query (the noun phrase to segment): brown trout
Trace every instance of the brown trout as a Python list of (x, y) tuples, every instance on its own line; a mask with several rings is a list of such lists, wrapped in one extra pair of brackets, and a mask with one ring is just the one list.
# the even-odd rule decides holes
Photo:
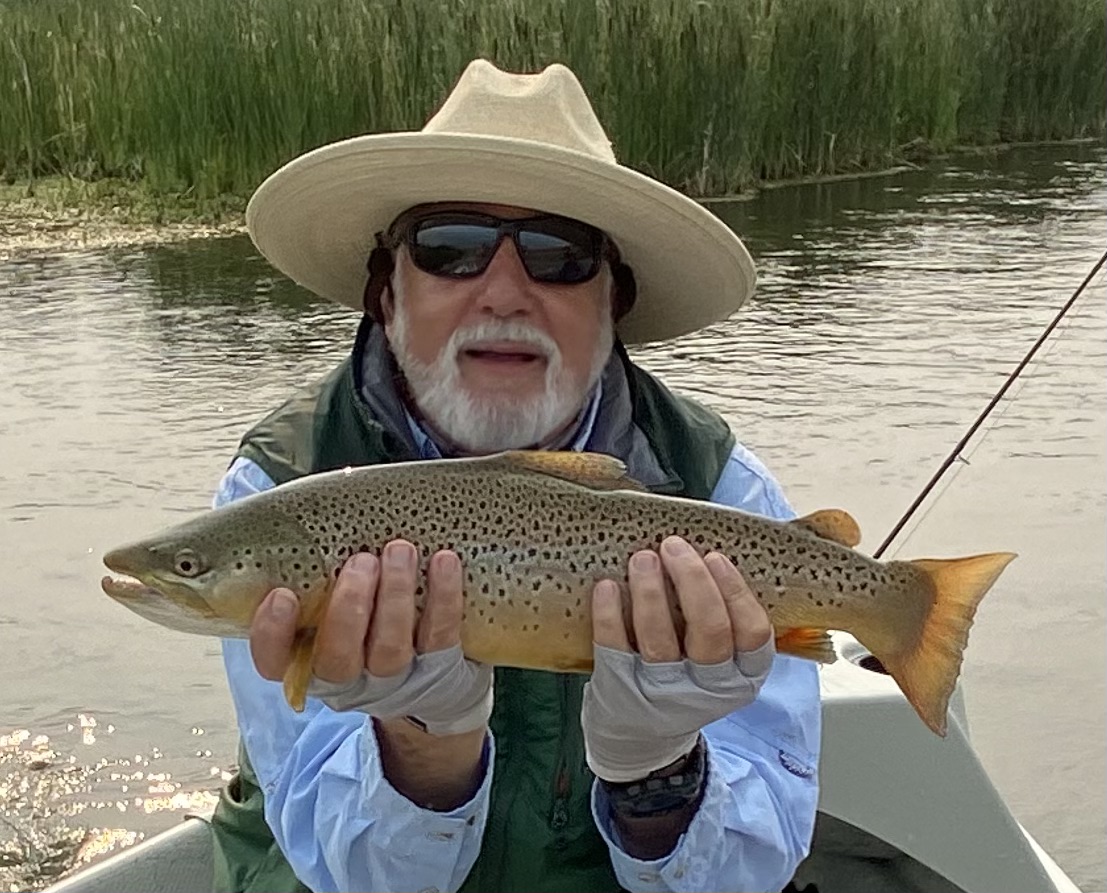
[[(738, 566), (773, 623), (778, 651), (828, 663), (836, 657), (827, 630), (849, 632), (879, 659), (924, 722), (939, 735), (945, 735), (947, 710), (977, 605), (1015, 554), (1002, 552), (948, 560), (877, 561), (851, 548), (861, 541), (856, 522), (842, 510), (824, 510), (786, 523), (708, 503), (650, 493), (626, 474), (625, 465), (609, 456), (583, 453), (509, 452), (487, 457), (380, 465), (310, 475), (212, 511), (104, 556), (105, 565), (123, 578), (104, 577), (103, 590), (132, 611), (172, 629), (219, 636), (246, 637), (256, 607), (275, 586), (288, 587), (301, 599), (301, 627), (284, 687), (293, 708), (302, 710), (310, 672), (314, 632), (342, 563), (356, 551), (379, 551), (389, 540), (405, 538), (418, 548), (423, 568), (435, 550), (453, 549), (463, 562), (465, 595), (462, 647), (468, 657), (488, 664), (556, 671), (590, 672), (592, 665), (591, 591), (599, 579), (616, 580), (627, 598), (626, 565), (635, 550), (656, 549), (667, 535), (683, 536), (701, 553), (720, 551)], [(672, 604), (679, 631), (682, 620), (675, 599)]]

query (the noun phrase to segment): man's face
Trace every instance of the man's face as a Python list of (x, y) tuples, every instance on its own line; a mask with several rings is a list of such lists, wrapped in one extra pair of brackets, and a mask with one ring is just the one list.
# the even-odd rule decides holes
[[(392, 281), (394, 301), (384, 303), (387, 336), (420, 410), (439, 431), (469, 452), (487, 452), (532, 446), (554, 436), (573, 420), (603, 369), (613, 344), (609, 269), (605, 264), (599, 275), (581, 284), (567, 285), (536, 282), (529, 277), (510, 238), (504, 238), (482, 275), (456, 280), (426, 273), (413, 266), (405, 248), (398, 248)], [(441, 207), (480, 211), (511, 219), (535, 215), (534, 211), (506, 206), (453, 203)]]

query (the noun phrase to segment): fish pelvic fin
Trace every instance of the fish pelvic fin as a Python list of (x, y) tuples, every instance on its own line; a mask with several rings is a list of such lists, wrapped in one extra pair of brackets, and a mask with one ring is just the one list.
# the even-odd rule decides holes
[(505, 471), (527, 471), (551, 476), (597, 490), (629, 490), (646, 492), (647, 488), (629, 475), (623, 462), (609, 455), (599, 453), (560, 451), (525, 450), (521, 451), (508, 451), (491, 456), (484, 460), (491, 464), (501, 465)]
[[(907, 562), (920, 573), (931, 598), (929, 606), (922, 614), (921, 629), (893, 631), (901, 640), (910, 644), (901, 650), (885, 654), (871, 649), (897, 683), (922, 720), (939, 736), (946, 736), (948, 704), (959, 676), (969, 633), (978, 605), (1007, 566), (1017, 555), (1008, 551), (947, 560), (921, 559)], [(918, 623), (918, 616), (903, 612), (909, 622)]]
[(315, 628), (298, 630), (292, 646), (292, 658), (283, 678), (283, 690), (286, 700), (295, 712), (299, 713), (303, 711), (306, 704), (307, 691), (312, 674), (313, 655), (315, 642)]
[(832, 641), (827, 631), (815, 628), (789, 628), (776, 631), (775, 646), (778, 653), (788, 654), (822, 663), (834, 663), (837, 657)]
[(790, 523), (807, 530), (819, 537), (853, 548), (861, 542), (861, 531), (856, 521), (848, 512), (838, 509), (826, 509), (817, 511), (796, 519)]

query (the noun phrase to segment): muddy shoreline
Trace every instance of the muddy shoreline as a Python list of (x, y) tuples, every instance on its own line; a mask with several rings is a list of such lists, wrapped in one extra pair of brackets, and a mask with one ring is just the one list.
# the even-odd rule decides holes
[(52, 177), (30, 183), (26, 181), (0, 186), (0, 262), (16, 258), (52, 253), (154, 244), (224, 236), (245, 232), (244, 212), (245, 200), (232, 197), (200, 202), (189, 196), (152, 194), (140, 184), (115, 181), (82, 182), (62, 177)]
[[(221, 237), (245, 233), (245, 197), (225, 196), (215, 199), (199, 200), (189, 195), (154, 194), (141, 184), (121, 181), (86, 182), (60, 176), (0, 185), (0, 263), (15, 258), (52, 253), (177, 242), (191, 239)], [(964, 154), (996, 154), (1012, 149), (1046, 145), (1084, 145), (1099, 142), (1098, 138), (958, 147), (946, 153), (932, 153), (921, 147), (890, 167), (762, 183), (741, 194), (701, 198), (704, 205), (749, 200), (762, 191), (816, 183), (893, 176), (933, 162)]]

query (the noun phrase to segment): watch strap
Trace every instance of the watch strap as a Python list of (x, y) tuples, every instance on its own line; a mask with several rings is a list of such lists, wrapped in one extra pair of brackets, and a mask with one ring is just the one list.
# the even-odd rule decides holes
[[(706, 770), (705, 748), (701, 735), (692, 750), (678, 762), (654, 771), (642, 779), (625, 783), (600, 782), (614, 811), (626, 817), (644, 817), (657, 816), (688, 807), (698, 801), (702, 793)], [(677, 764), (679, 769), (672, 771)]]

